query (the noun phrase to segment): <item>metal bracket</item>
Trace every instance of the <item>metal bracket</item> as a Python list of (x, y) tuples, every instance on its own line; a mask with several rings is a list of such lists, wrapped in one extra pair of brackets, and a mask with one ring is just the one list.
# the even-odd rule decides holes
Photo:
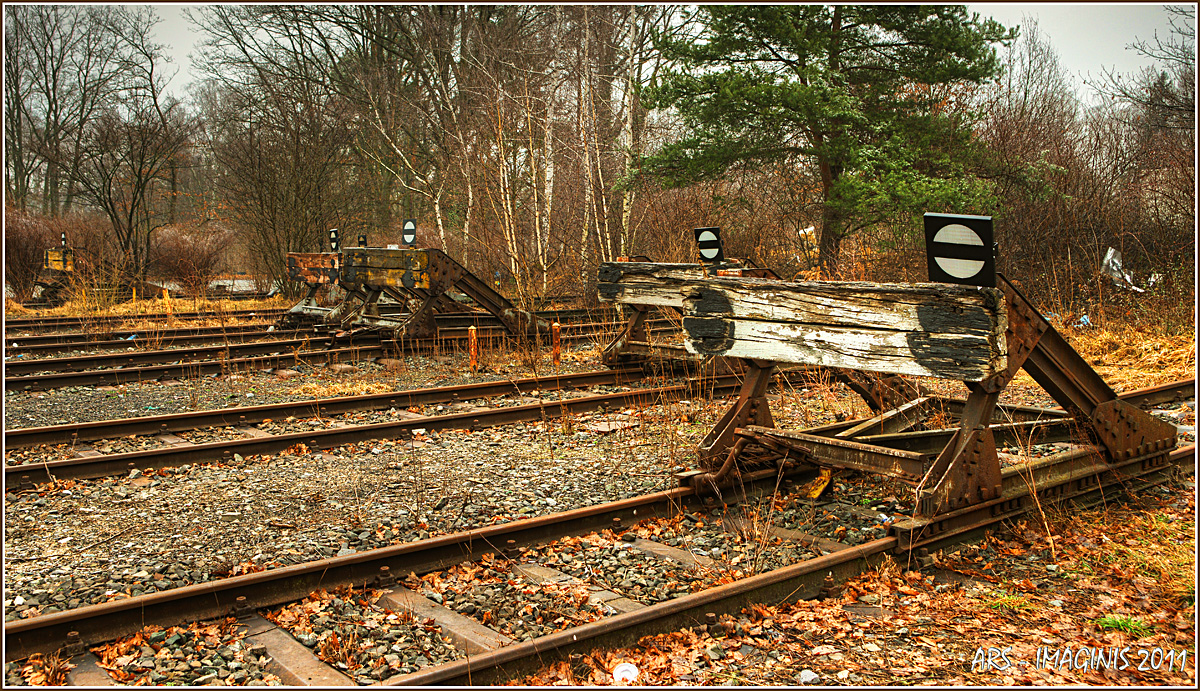
[(774, 364), (749, 361), (746, 375), (736, 401), (701, 442), (698, 451), (698, 456), (702, 464), (713, 467), (735, 443), (736, 429), (752, 425), (770, 428), (774, 427), (773, 418), (765, 394), (775, 368)]
[(1119, 399), (1115, 399), (1098, 404), (1091, 417), (1092, 426), (1101, 443), (1109, 450), (1115, 460), (1120, 461), (1158, 451), (1165, 451), (1177, 446), (1177, 431), (1175, 427)]

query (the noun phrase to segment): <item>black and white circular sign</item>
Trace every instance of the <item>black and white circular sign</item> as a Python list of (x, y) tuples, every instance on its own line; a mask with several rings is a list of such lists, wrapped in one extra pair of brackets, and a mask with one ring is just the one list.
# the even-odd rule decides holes
[(996, 286), (992, 217), (927, 213), (923, 216), (927, 247), (927, 262), (930, 282), (937, 282), (992, 287)]
[(709, 263), (714, 263), (723, 261), (724, 257), (720, 239), (720, 229), (716, 227), (707, 227), (703, 228), (695, 228), (694, 231), (696, 240), (702, 261)]
[(415, 219), (405, 219), (403, 223), (402, 234), (402, 241), (405, 246), (410, 246), (415, 243), (417, 228)]

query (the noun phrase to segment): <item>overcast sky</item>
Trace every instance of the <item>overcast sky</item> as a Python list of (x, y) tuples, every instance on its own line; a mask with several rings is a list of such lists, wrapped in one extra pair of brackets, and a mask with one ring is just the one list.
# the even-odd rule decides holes
[[(1082, 83), (1087, 76), (1099, 77), (1105, 69), (1127, 74), (1136, 73), (1153, 63), (1126, 47), (1137, 39), (1152, 41), (1156, 31), (1161, 38), (1167, 38), (1170, 32), (1167, 14), (1159, 4), (1087, 4), (1077, 3), (1055, 4), (969, 4), (967, 8), (984, 16), (991, 16), (1007, 26), (1019, 25), (1026, 14), (1036, 19), (1040, 30), (1047, 36), (1068, 74), (1074, 77), (1083, 97), (1087, 98), (1089, 90)], [(156, 4), (155, 8), (162, 20), (158, 27), (158, 39), (168, 46), (168, 52), (179, 72), (170, 85), (170, 91), (181, 96), (192, 79), (189, 54), (196, 51), (197, 34), (183, 16), (183, 8), (198, 5)]]

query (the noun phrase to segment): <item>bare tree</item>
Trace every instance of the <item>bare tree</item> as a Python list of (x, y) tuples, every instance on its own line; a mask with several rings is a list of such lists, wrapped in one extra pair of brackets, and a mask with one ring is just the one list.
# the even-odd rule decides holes
[(170, 188), (172, 162), (189, 144), (193, 128), (192, 121), (178, 100), (165, 95), (163, 89), (168, 77), (162, 72), (165, 59), (161, 46), (151, 40), (152, 30), (158, 19), (150, 8), (118, 8), (105, 19), (105, 28), (118, 38), (123, 49), (116, 63), (121, 76), (119, 98), (102, 109), (100, 116), (86, 126), (80, 139), (79, 161), (72, 180), (74, 193), (104, 214), (112, 224), (118, 254), (118, 273), (122, 282), (138, 283), (144, 280), (153, 233), (170, 220), (164, 187)]
[[(73, 201), (69, 182), (78, 174), (85, 131), (115, 96), (128, 44), (117, 35), (115, 20), (126, 11), (114, 7), (54, 5), (26, 5), (7, 8), (9, 25), (6, 35), (14, 44), (11, 53), (6, 51), (6, 117), (13, 120), (12, 129), (5, 134), (18, 146), (27, 139), (39, 161), (42, 183), (41, 207), (44, 214), (57, 214), (69, 210)], [(16, 183), (31, 172), (22, 156), (9, 163)]]
[(4, 85), (5, 192), (8, 203), (21, 210), (25, 210), (31, 189), (32, 179), (38, 163), (28, 139), (28, 128), (26, 118), (26, 101), (30, 98), (31, 84), (31, 75), (23, 59), (23, 47), (26, 33), (23, 29), (24, 15), (11, 5), (5, 8)]

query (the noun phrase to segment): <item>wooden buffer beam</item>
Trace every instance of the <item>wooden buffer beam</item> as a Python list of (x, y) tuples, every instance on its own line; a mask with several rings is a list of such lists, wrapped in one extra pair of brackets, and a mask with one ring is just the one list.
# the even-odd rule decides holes
[[(618, 305), (628, 313), (627, 323), (602, 352), (602, 362), (611, 367), (644, 364), (651, 361), (682, 362), (696, 367), (713, 360), (712, 354), (699, 352), (685, 346), (650, 342), (644, 326), (646, 317), (653, 309), (666, 310), (682, 316), (685, 312), (685, 291), (679, 287), (710, 279), (779, 279), (773, 271), (754, 266), (747, 260), (732, 259), (720, 264), (685, 264), (617, 261), (600, 265), (598, 291), (600, 301)], [(881, 411), (921, 396), (924, 391), (910, 379), (897, 375), (878, 376), (839, 366), (821, 367), (823, 373), (845, 384), (861, 396), (874, 411)], [(739, 371), (743, 368), (729, 359), (741, 356), (727, 353), (727, 357), (716, 357), (720, 370)]]
[(620, 307), (628, 317), (626, 324), (616, 336), (602, 351), (602, 362), (611, 367), (624, 366), (656, 359), (697, 363), (704, 359), (689, 354), (682, 345), (651, 342), (645, 328), (645, 319), (650, 312), (656, 309), (679, 316), (683, 308), (683, 296), (676, 294), (666, 295), (653, 290), (653, 275), (646, 282), (638, 279), (654, 267), (670, 267), (676, 274), (690, 278), (705, 278), (709, 276), (726, 276), (768, 278), (779, 278), (772, 270), (757, 267), (746, 260), (732, 259), (713, 264), (665, 264), (627, 260), (623, 258), (615, 262), (602, 264), (599, 270), (598, 294), (600, 301), (612, 303)]
[[(451, 296), (451, 291), (458, 291), (497, 318), (510, 334), (519, 334), (549, 330), (549, 324), (525, 311), (517, 309), (511, 302), (441, 250), (354, 247), (331, 253), (288, 255), (289, 277), (309, 284), (309, 294), (289, 314), (289, 318), (340, 326), (344, 328), (362, 328), (390, 332), (394, 338), (427, 338), (437, 335), (433, 314), (469, 311)], [(323, 285), (338, 284), (346, 294), (341, 302), (330, 310), (315, 304), (315, 295)], [(398, 313), (388, 313), (382, 299), (384, 295), (395, 304), (411, 309)]]
[[(1143, 470), (1165, 464), (1176, 443), (1176, 428), (1123, 401), (1010, 282), (998, 274), (995, 288), (937, 283), (796, 282), (703, 275), (696, 266), (655, 264), (607, 264), (601, 269), (601, 293), (614, 301), (633, 298), (638, 304), (682, 306), (686, 351), (698, 357), (741, 358), (748, 364), (746, 377), (738, 397), (699, 446), (702, 467), (686, 479), (697, 487), (716, 487), (728, 482), (756, 458), (870, 472), (895, 478), (914, 487), (918, 515), (928, 518), (1007, 501), (1013, 468), (1002, 469), (995, 438), (1078, 442), (1060, 455), (1074, 467), (1090, 458), (1096, 478), (1111, 468), (1140, 462)], [(795, 431), (776, 429), (765, 393), (771, 376), (779, 364), (812, 365), (846, 371), (959, 380), (968, 387), (965, 401), (924, 395), (880, 410), (872, 417)], [(1063, 411), (997, 405), (1000, 394), (1022, 368), (1062, 406)]]
[(66, 303), (68, 289), (74, 275), (74, 258), (73, 249), (66, 245), (66, 238), (64, 232), (62, 246), (47, 248), (44, 253), (42, 269), (47, 272), (48, 276), (46, 280), (36, 279), (34, 285), (41, 288), (40, 296), (36, 301), (30, 302), (26, 306), (41, 306), (53, 308)]

